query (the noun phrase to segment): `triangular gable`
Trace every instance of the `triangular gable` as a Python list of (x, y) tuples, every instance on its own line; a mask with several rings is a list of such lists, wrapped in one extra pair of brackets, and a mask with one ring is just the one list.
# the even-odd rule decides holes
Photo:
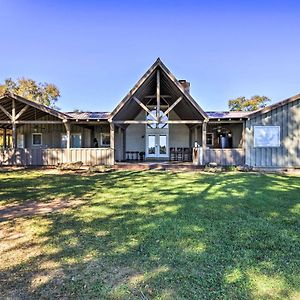
[[(71, 117), (66, 114), (63, 113), (49, 107), (24, 98), (15, 94), (7, 92), (2, 96), (0, 98), (0, 105), (4, 103), (8, 100), (15, 100), (20, 103), (24, 104), (24, 106), (23, 107), (27, 105), (32, 108), (34, 108), (42, 112), (63, 120), (71, 119)], [(21, 107), (20, 107), (16, 114), (23, 108)], [(7, 109), (11, 111), (11, 107)], [(10, 106), (9, 102), (8, 105)]]
[(183, 87), (180, 83), (160, 59), (158, 58), (155, 62), (146, 72), (141, 78), (129, 92), (117, 106), (113, 111), (108, 121), (112, 121), (114, 118), (122, 109), (132, 98), (147, 80), (155, 73), (158, 68), (163, 71), (164, 75), (169, 79), (185, 98), (187, 100), (188, 100), (195, 109), (203, 118), (203, 119), (208, 120), (208, 116), (187, 91)]

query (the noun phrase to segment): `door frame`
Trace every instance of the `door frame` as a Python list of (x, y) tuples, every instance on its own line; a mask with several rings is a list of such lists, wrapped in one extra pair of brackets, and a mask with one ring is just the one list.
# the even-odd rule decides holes
[[(145, 146), (145, 158), (164, 159), (169, 158), (169, 133), (168, 129), (162, 128), (164, 129), (149, 129), (149, 127), (146, 131), (145, 139), (146, 137)], [(160, 136), (166, 136), (166, 154), (160, 154), (159, 152), (160, 140)], [(150, 154), (148, 153), (149, 145), (149, 136), (155, 136), (155, 154)]]

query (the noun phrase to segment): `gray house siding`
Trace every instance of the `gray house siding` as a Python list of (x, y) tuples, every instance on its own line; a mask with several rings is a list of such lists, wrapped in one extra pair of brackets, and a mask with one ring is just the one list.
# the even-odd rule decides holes
[[(246, 121), (246, 144), (245, 148), (246, 154), (246, 164), (255, 167), (300, 167), (300, 99), (286, 104), (273, 109), (270, 111), (263, 114), (255, 114)], [(253, 126), (261, 126), (263, 125), (280, 126), (280, 147), (254, 147)]]

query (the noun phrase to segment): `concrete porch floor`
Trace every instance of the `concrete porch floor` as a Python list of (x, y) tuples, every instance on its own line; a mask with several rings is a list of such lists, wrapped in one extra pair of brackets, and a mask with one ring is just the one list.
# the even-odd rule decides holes
[(191, 162), (169, 161), (140, 161), (142, 162), (136, 161), (130, 161), (126, 162), (116, 162), (114, 166), (114, 169), (121, 170), (151, 170), (155, 169), (166, 170), (198, 170), (203, 169), (203, 166), (193, 165), (193, 163)]

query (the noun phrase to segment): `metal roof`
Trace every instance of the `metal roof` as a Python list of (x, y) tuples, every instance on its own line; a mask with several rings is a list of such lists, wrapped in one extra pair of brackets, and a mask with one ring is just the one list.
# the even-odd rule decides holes
[[(93, 120), (106, 120), (110, 117), (111, 113), (109, 112), (65, 112), (70, 118), (74, 119), (83, 120), (88, 120), (86, 119)], [(210, 111), (205, 113), (210, 117), (208, 118), (217, 119), (230, 119), (228, 118), (235, 119), (245, 118), (252, 112), (247, 112), (227, 111)]]
[(65, 112), (67, 115), (74, 119), (83, 120), (88, 120), (86, 119), (93, 120), (107, 120), (109, 117), (111, 113), (109, 112)]
[(233, 111), (210, 111), (205, 113), (210, 117), (208, 118), (217, 119), (235, 119), (246, 118), (251, 112)]

